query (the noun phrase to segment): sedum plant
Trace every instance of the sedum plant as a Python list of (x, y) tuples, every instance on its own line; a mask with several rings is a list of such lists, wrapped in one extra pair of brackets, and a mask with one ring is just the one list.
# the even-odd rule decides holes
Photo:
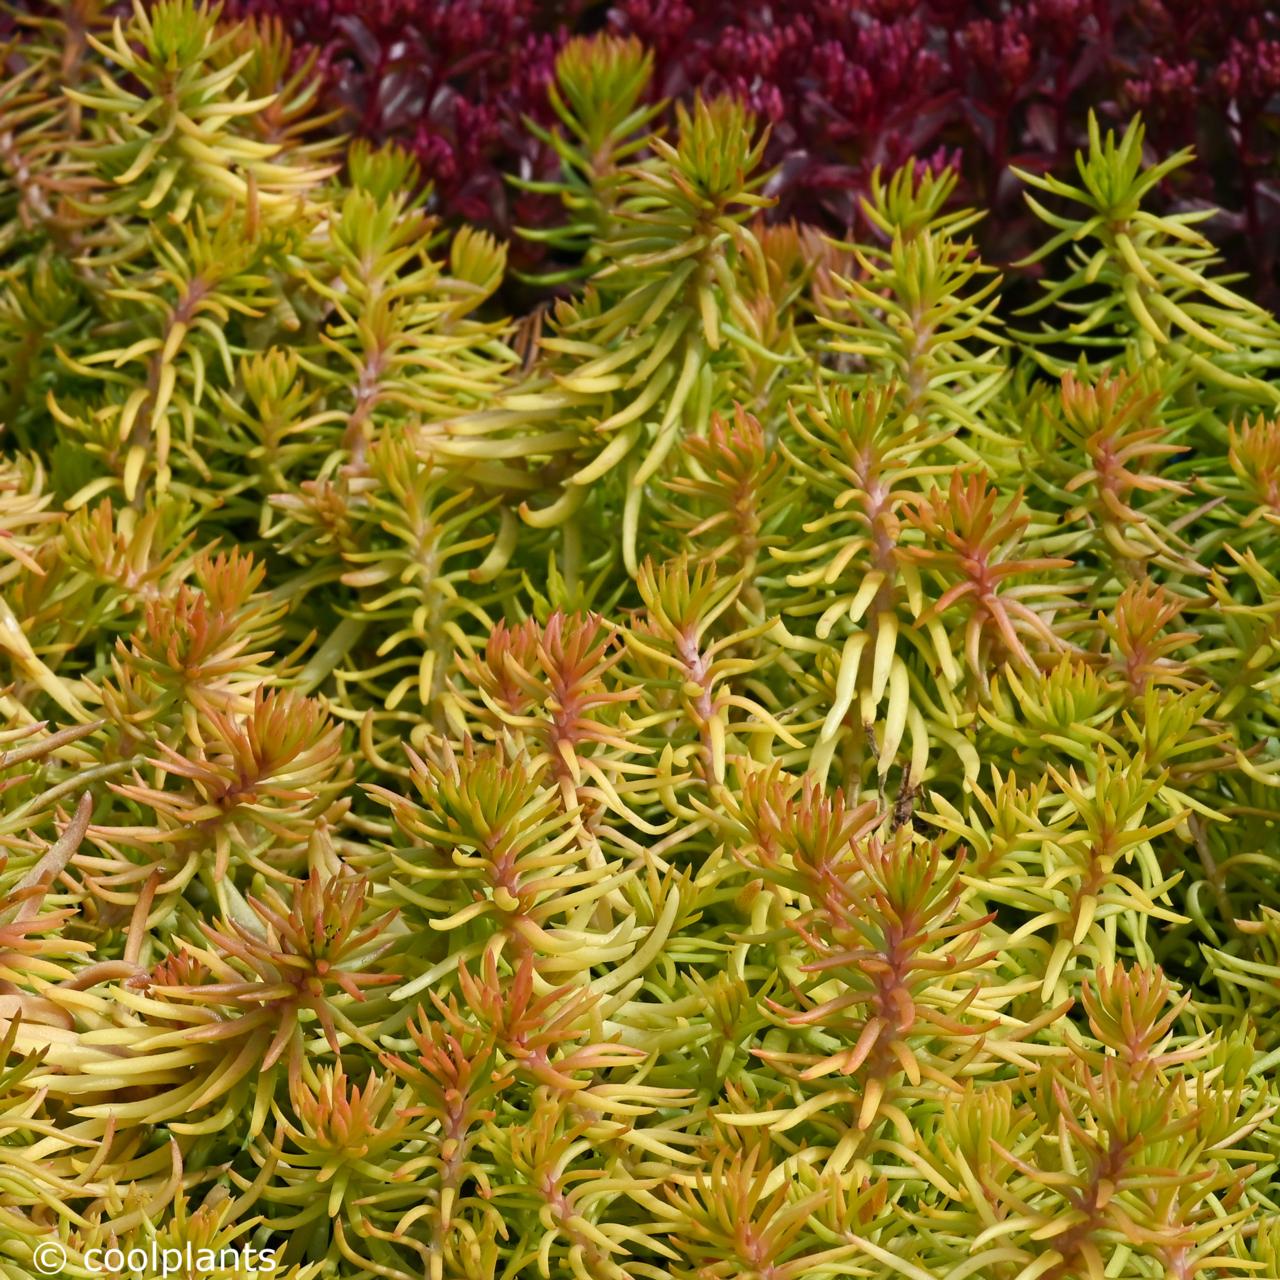
[(1010, 262), (1034, 246), (1037, 224), (1010, 175), (1011, 166), (1064, 177), (1094, 108), (1112, 125), (1142, 109), (1160, 155), (1195, 143), (1198, 160), (1162, 182), (1164, 206), (1183, 211), (1218, 204), (1214, 227), (1235, 269), (1250, 270), (1264, 302), (1275, 305), (1277, 248), (1275, 123), (1280, 15), (1263, 0), (1236, 0), (1216, 8), (1168, 0), (1121, 6), (1108, 0), (1064, 0), (1032, 5), (925, 0), (831, 5), (828, 0), (799, 0), (784, 7), (704, 0), (695, 5), (664, 0), (561, 0), (382, 0), (233, 0), (233, 12), (273, 14), (318, 56), (327, 98), (351, 128), (372, 139), (395, 138), (413, 150), (433, 180), (442, 213), (497, 228), (553, 219), (548, 203), (504, 190), (504, 178), (553, 180), (557, 149), (540, 130), (517, 127), (531, 112), (542, 126), (555, 118), (546, 88), (556, 53), (578, 32), (600, 28), (642, 44), (653, 61), (655, 91), (685, 99), (731, 91), (771, 123), (770, 163), (779, 162), (776, 216), (802, 218), (843, 236), (858, 222), (877, 167), (897, 168), (914, 154), (942, 156), (962, 174), (965, 202), (980, 201), (989, 212), (979, 231), (993, 261)]
[(178, 0), (114, 10), (69, 0), (16, 25), (0, 107), (0, 1107), (0, 1269), (24, 1278), (56, 1244), (69, 1277), (94, 1275), (104, 1247), (255, 1247), (291, 1278), (666, 1280), (1268, 1277), (1280, 1258), (1275, 1070), (1280, 1060), (1278, 641), (1280, 478), (1276, 321), (1227, 280), (1191, 219), (1154, 214), (1139, 132), (1091, 135), (1077, 174), (1032, 179), (1046, 286), (1030, 317), (1007, 308), (947, 172), (916, 162), (873, 179), (860, 241), (765, 223), (764, 131), (737, 100), (698, 98), (664, 134), (644, 99), (651, 66), (639, 46), (606, 36), (570, 43), (558, 59), (551, 146), (564, 172), (541, 188), (567, 215), (548, 243), (574, 259), (550, 308), (505, 316), (506, 247), (479, 230), (439, 226), (405, 151), (325, 141), (315, 85), (278, 26)]

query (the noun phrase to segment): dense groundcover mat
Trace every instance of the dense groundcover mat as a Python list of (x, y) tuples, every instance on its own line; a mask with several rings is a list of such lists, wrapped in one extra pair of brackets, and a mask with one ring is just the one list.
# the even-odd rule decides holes
[(280, 22), (166, 0), (121, 10), (79, 0), (8, 15), (0, 121), (0, 1275), (603, 1280), (1178, 1280), (1280, 1275), (1280, 326), (1205, 235), (1214, 213), (1169, 201), (1196, 158), (1090, 116), (1078, 151), (1047, 171), (1010, 167), (1035, 247), (1003, 271), (978, 254), (983, 214), (946, 156), (870, 170), (853, 237), (776, 217), (769, 131), (741, 95), (657, 92), (667, 51), (611, 30), (561, 41), (534, 138), (556, 165), (503, 179), (554, 210), (518, 242), (539, 247), (517, 279), (506, 242), (440, 208), (411, 151), (337, 134), (322, 79)]

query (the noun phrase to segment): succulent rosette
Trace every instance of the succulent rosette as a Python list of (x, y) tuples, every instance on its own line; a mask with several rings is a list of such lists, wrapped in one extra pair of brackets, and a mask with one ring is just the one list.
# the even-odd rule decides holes
[[(1158, 6), (798, 6), (761, 15), (718, 4), (207, 5), (196, 0), (64, 0), (5, 12), (0, 129), (0, 1276), (284, 1276), (291, 1280), (1231, 1280), (1280, 1274), (1280, 329), (1268, 301), (1274, 14), (1246, 4), (1211, 17)], [(1184, 147), (1221, 129), (1249, 164), (1220, 186), (1225, 152)], [(1201, 110), (1180, 120), (1171, 97), (1196, 90)]]

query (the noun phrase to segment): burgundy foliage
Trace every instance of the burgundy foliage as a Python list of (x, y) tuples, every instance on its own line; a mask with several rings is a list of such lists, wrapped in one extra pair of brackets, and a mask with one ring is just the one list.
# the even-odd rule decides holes
[(860, 197), (875, 166), (894, 167), (913, 154), (948, 158), (966, 178), (958, 197), (991, 210), (982, 234), (987, 259), (1007, 264), (1028, 247), (1031, 228), (1010, 166), (1062, 172), (1083, 136), (1089, 108), (1116, 122), (1142, 110), (1154, 154), (1194, 145), (1200, 158), (1166, 195), (1176, 207), (1222, 206), (1211, 232), (1270, 302), (1276, 302), (1280, 237), (1280, 5), (1262, 0), (1031, 0), (1025, 3), (953, 0), (791, 0), (785, 5), (718, 0), (568, 0), (231, 0), (233, 10), (284, 16), (301, 47), (318, 49), (333, 103), (343, 109), (349, 127), (374, 139), (396, 138), (416, 151), (445, 215), (483, 223), (502, 233), (555, 215), (544, 201), (515, 192), (503, 175), (542, 176), (554, 168), (550, 155), (521, 125), (525, 115), (549, 122), (545, 93), (556, 50), (570, 34), (602, 28), (637, 35), (656, 51), (655, 93), (685, 98), (697, 88), (737, 92), (771, 125), (777, 216), (801, 218), (842, 234), (857, 226)]

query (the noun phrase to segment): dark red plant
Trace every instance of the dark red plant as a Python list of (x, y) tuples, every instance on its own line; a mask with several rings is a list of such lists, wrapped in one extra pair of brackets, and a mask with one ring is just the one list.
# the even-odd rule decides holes
[[(313, 50), (344, 128), (375, 139), (395, 138), (415, 151), (443, 216), (478, 222), (504, 235), (555, 218), (554, 202), (510, 186), (506, 174), (535, 180), (556, 174), (554, 156), (523, 124), (525, 116), (550, 123), (546, 92), (556, 51), (570, 35), (602, 28), (639, 37), (655, 54), (654, 94), (687, 101), (695, 91), (735, 93), (773, 126), (767, 162), (778, 167), (769, 192), (778, 198), (775, 218), (796, 218), (843, 236), (860, 226), (860, 200), (877, 165), (892, 170), (913, 155), (958, 165), (963, 177), (955, 198), (992, 210), (981, 231), (984, 258), (1007, 265), (1028, 250), (1036, 235), (1010, 167), (1061, 171), (1083, 139), (1089, 107), (1118, 122), (1139, 108), (1149, 120), (1152, 150), (1162, 154), (1195, 145), (1199, 162), (1178, 172), (1164, 196), (1174, 207), (1222, 206), (1212, 230), (1235, 268), (1252, 273), (1265, 302), (1277, 298), (1280, 223), (1280, 11), (1263, 0), (1230, 0), (1212, 7), (1192, 0), (800, 0), (784, 6), (712, 0), (566, 0), (229, 0), (230, 13), (283, 17), (301, 56)], [(535, 247), (525, 246), (524, 263), (536, 261)]]

